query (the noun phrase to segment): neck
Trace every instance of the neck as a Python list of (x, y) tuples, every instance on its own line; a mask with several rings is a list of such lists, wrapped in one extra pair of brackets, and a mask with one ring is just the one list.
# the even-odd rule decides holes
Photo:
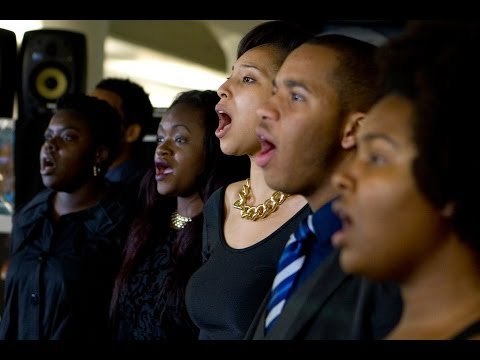
[(93, 179), (92, 180), (78, 189), (72, 192), (64, 192), (60, 191), (55, 194), (54, 199), (54, 209), (58, 217), (67, 214), (80, 211), (94, 206), (101, 198), (104, 193), (104, 187)]
[(338, 194), (336, 190), (330, 185), (325, 185), (327, 186), (318, 187), (314, 193), (305, 196), (309, 205), (313, 212), (318, 210), (327, 203), (333, 200)]
[(402, 281), (401, 285), (402, 297), (404, 304), (401, 321), (395, 332), (403, 334), (410, 332), (416, 332), (425, 337), (450, 337), (474, 321), (480, 319), (480, 267), (476, 251), (467, 246), (465, 242), (454, 235), (447, 235), (446, 238), (436, 240), (441, 243), (434, 252), (425, 257), (415, 271)]
[(193, 217), (199, 214), (203, 211), (203, 207), (204, 203), (199, 194), (196, 193), (186, 197), (177, 197), (177, 212), (181, 215), (187, 217)]
[(250, 195), (250, 199), (249, 203), (256, 204), (262, 202), (266, 199), (270, 197), (276, 190), (268, 186), (264, 179), (263, 170), (259, 167), (253, 162), (251, 162), (250, 175), (250, 184), (251, 190)]
[(303, 194), (307, 200), (311, 208), (314, 212), (321, 208), (324, 205), (335, 198), (338, 194), (332, 183), (332, 175), (339, 169), (345, 166), (355, 154), (353, 151), (344, 151), (339, 154), (337, 159), (333, 162), (331, 166), (325, 166), (322, 176), (317, 179), (318, 182), (311, 187), (312, 191), (307, 194)]

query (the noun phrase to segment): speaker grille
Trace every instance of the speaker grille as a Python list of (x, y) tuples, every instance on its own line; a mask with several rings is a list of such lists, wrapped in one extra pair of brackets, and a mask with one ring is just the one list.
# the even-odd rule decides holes
[(58, 98), (67, 93), (85, 92), (86, 88), (86, 36), (80, 33), (71, 31), (53, 29), (42, 29), (25, 32), (19, 55), (21, 59), (19, 106), (19, 121), (31, 121), (39, 115), (50, 115)]

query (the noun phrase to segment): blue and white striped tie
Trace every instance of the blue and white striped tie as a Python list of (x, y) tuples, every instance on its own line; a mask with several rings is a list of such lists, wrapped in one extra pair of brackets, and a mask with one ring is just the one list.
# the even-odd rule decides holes
[(300, 271), (305, 261), (305, 252), (307, 241), (314, 232), (312, 221), (312, 215), (309, 215), (301, 224), (298, 228), (290, 237), (285, 247), (277, 267), (277, 273), (273, 282), (270, 299), (266, 309), (267, 313), (265, 321), (265, 333), (268, 332), (278, 318), (283, 308)]

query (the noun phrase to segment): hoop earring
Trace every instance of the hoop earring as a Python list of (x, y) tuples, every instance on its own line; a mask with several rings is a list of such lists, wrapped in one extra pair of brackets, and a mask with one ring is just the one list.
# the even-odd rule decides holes
[(94, 165), (93, 168), (93, 176), (95, 177), (99, 176), (101, 172), (101, 168), (97, 165)]

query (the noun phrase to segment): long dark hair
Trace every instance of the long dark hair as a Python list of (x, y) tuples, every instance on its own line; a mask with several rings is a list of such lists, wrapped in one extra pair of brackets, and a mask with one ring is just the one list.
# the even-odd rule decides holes
[(240, 41), (237, 48), (237, 59), (249, 50), (264, 45), (274, 46), (279, 51), (278, 64), (278, 68), (288, 54), (297, 47), (313, 36), (306, 28), (302, 27), (295, 23), (282, 20), (274, 20), (270, 21), (264, 22), (251, 29)]
[[(167, 241), (167, 234), (171, 233), (169, 229), (171, 215), (176, 208), (176, 197), (161, 196), (157, 193), (154, 166), (147, 170), (140, 184), (140, 192), (143, 203), (142, 210), (132, 224), (124, 252), (124, 259), (115, 283), (110, 310), (110, 318), (114, 321), (120, 293), (125, 286), (129, 277), (144, 255), (153, 244), (162, 241)], [(185, 104), (204, 111), (204, 118), (205, 134), (203, 151), (204, 161), (204, 167), (197, 179), (197, 191), (205, 202), (212, 193), (219, 188), (233, 182), (243, 179), (248, 176), (250, 162), (247, 156), (227, 156), (221, 152), (219, 140), (215, 135), (215, 130), (218, 125), (218, 117), (215, 111), (215, 105), (220, 99), (215, 91), (207, 90), (203, 91), (191, 90), (179, 94), (168, 109), (180, 104)], [(168, 270), (164, 284), (158, 296), (165, 299), (161, 314), (161, 318), (165, 315), (166, 306), (173, 307), (179, 312), (186, 311), (184, 306), (185, 288), (189, 278), (201, 263), (201, 252), (203, 215), (198, 215), (183, 229), (177, 231), (172, 243), (171, 253), (172, 265)]]

